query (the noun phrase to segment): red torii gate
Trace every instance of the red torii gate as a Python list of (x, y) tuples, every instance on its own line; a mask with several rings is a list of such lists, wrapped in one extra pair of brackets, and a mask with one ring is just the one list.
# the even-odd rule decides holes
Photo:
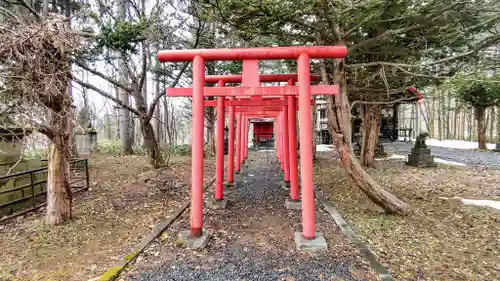
[[(248, 126), (250, 118), (254, 116), (275, 117), (280, 131), (277, 143), (277, 154), (284, 172), (284, 181), (290, 181), (290, 196), (293, 201), (298, 201), (298, 185), (296, 145), (295, 114), (298, 104), (299, 118), (302, 209), (303, 233), (296, 233), (296, 244), (301, 249), (315, 250), (318, 241), (326, 247), (324, 239), (320, 234), (315, 232), (314, 217), (314, 193), (312, 159), (312, 142), (311, 95), (338, 94), (339, 90), (335, 85), (310, 86), (310, 82), (318, 77), (310, 75), (310, 59), (319, 58), (344, 58), (347, 54), (346, 46), (318, 46), (314, 47), (288, 47), (237, 49), (208, 49), (161, 51), (157, 55), (159, 62), (193, 61), (193, 88), (167, 89), (167, 96), (192, 96), (192, 113), (193, 117), (192, 138), (192, 171), (191, 224), (189, 232), (182, 234), (190, 247), (202, 247), (208, 242), (208, 234), (203, 228), (202, 212), (203, 198), (203, 188), (204, 106), (217, 106), (217, 143), (216, 200), (223, 200), (223, 150), (225, 107), (229, 107), (229, 120), (228, 185), (233, 183), (234, 143), (234, 136), (236, 136), (236, 171), (240, 171), (240, 164), (248, 157)], [(259, 75), (258, 60), (277, 60), (280, 59), (297, 59), (298, 74)], [(243, 60), (242, 75), (205, 76), (205, 60)], [(282, 82), (287, 80), (288, 86), (261, 86), (260, 82)], [(226, 83), (237, 83), (241, 81), (242, 87), (224, 87)], [(204, 96), (217, 96), (217, 101), (205, 101)], [(203, 87), (205, 83), (218, 83), (218, 87)], [(236, 132), (234, 132), (234, 120), (237, 116)], [(294, 85), (297, 80), (298, 86)]]

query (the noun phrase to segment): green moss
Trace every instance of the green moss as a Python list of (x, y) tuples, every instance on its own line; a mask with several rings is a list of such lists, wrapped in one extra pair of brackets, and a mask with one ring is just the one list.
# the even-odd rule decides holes
[(182, 247), (184, 244), (184, 240), (180, 238), (175, 241), (175, 245), (178, 247)]
[(119, 276), (121, 271), (123, 270), (123, 266), (115, 266), (110, 268), (102, 275), (100, 277), (97, 281), (110, 281), (115, 280)]
[(128, 254), (128, 255), (124, 257), (124, 259), (126, 262), (130, 262), (132, 260), (136, 257), (138, 253), (134, 251)]

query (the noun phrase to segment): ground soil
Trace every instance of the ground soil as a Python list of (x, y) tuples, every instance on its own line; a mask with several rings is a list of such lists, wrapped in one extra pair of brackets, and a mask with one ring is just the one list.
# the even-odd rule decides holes
[[(294, 233), (301, 230), (301, 212), (296, 210), (285, 210), (284, 204), (289, 192), (280, 187), (279, 165), (274, 160), (274, 152), (261, 152), (250, 153), (247, 167), (243, 168), (243, 173), (237, 177), (239, 183), (227, 196), (229, 201), (226, 210), (211, 210), (205, 207), (204, 218), (204, 226), (210, 233), (209, 245), (204, 250), (190, 250), (183, 247), (183, 243), (178, 237), (179, 232), (189, 228), (189, 212), (187, 212), (154, 242), (122, 276), (121, 280), (134, 280), (139, 281), (162, 280), (286, 280), (294, 281), (307, 280), (376, 280), (375, 276), (362, 259), (359, 253), (349, 242), (335, 225), (334, 221), (321, 207), (317, 201), (316, 220), (317, 231), (322, 232), (328, 244), (328, 251), (324, 253), (306, 253), (297, 251), (294, 239)], [(211, 199), (209, 191), (205, 198), (208, 204)]]
[(406, 217), (387, 215), (367, 198), (362, 192), (349, 181), (331, 151), (318, 154), (319, 159), (315, 171), (315, 180), (319, 185), (321, 190), (338, 209), (356, 231), (365, 239), (380, 258), (382, 262), (388, 265), (397, 280), (498, 280), (500, 267), (500, 212), (494, 208), (465, 205), (452, 197), (460, 197), (470, 199), (479, 199), (500, 200), (500, 171), (481, 168), (469, 168), (441, 165), (437, 168), (415, 168), (404, 165), (403, 160), (387, 160), (377, 161), (375, 168), (367, 170), (382, 186), (412, 206), (413, 214)]
[[(98, 154), (89, 159), (91, 187), (89, 191), (78, 195), (74, 203), (74, 220), (59, 226), (51, 228), (44, 224), (43, 210), (23, 217), (19, 217), (4, 225), (0, 225), (0, 247), (2, 251), (0, 261), (0, 280), (55, 280), (60, 281), (85, 280), (98, 276), (122, 259), (151, 229), (159, 221), (166, 218), (188, 198), (188, 189), (191, 169), (189, 157), (174, 157), (169, 168), (154, 170), (148, 165), (145, 156), (131, 156), (121, 157)], [(207, 180), (214, 175), (214, 159), (207, 159), (205, 165), (205, 179)]]

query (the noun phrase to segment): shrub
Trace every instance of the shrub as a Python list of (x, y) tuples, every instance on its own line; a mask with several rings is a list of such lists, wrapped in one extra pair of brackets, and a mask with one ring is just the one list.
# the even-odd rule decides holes
[(99, 152), (107, 154), (119, 155), (121, 150), (120, 143), (119, 141), (106, 141), (98, 143), (98, 148)]
[(182, 145), (178, 145), (171, 148), (170, 151), (172, 155), (181, 156), (191, 155), (191, 146), (187, 144), (180, 144)]

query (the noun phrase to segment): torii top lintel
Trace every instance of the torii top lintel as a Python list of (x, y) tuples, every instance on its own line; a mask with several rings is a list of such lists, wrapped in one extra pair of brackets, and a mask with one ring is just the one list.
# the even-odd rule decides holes
[(222, 60), (252, 60), (250, 59), (263, 60), (296, 59), (302, 54), (307, 54), (311, 59), (318, 58), (344, 58), (347, 54), (347, 47), (343, 45), (339, 45), (335, 46), (316, 46), (298, 47), (294, 46), (290, 47), (278, 47), (256, 48), (242, 48), (220, 49), (203, 49), (181, 50), (164, 50), (158, 52), (157, 57), (160, 62), (172, 62), (191, 61), (197, 56), (199, 56), (205, 60), (209, 61)]
[[(289, 80), (298, 81), (298, 74), (294, 73), (290, 73), (288, 74), (260, 74), (259, 77), (260, 82), (286, 82)], [(243, 79), (242, 80), (243, 75), (239, 74), (234, 74), (230, 75), (209, 75), (205, 76), (205, 83), (217, 83), (221, 81), (225, 83), (241, 83)], [(311, 74), (310, 78), (312, 82), (313, 81), (318, 81), (321, 79), (320, 75)]]

